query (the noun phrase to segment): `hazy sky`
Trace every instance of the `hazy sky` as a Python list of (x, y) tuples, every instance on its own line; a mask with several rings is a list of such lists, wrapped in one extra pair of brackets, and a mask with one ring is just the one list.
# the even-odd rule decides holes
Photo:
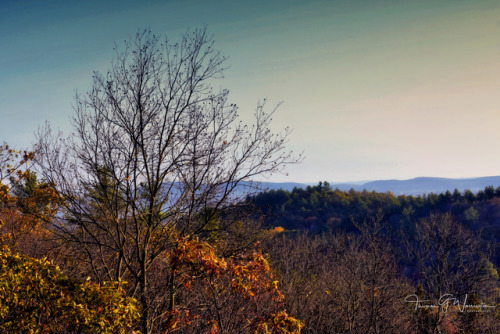
[(231, 100), (239, 105), (242, 115), (251, 115), (258, 100), (267, 97), (271, 105), (284, 101), (274, 119), (274, 130), (281, 130), (287, 125), (294, 129), (288, 148), (305, 153), (303, 164), (288, 167), (289, 177), (275, 175), (271, 181), (317, 182), (324, 179), (333, 182), (381, 179), (405, 179), (420, 176), (460, 177), (500, 175), (500, 0), (418, 0), (371, 0), (317, 1), (313, 0), (191, 1), (22, 1), (0, 0), (0, 139), (14, 146), (26, 147), (34, 141), (33, 131), (46, 120), (65, 131), (69, 130), (75, 91), (84, 92), (90, 88), (92, 71), (108, 69), (113, 55), (113, 46), (148, 25), (157, 34), (163, 33), (176, 40), (186, 29), (207, 26), (214, 35), (216, 48), (229, 57), (225, 78), (220, 85), (231, 90)]

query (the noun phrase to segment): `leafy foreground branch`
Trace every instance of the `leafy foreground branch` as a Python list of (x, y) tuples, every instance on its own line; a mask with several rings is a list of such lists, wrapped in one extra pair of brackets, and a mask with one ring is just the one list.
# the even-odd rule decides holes
[(101, 285), (88, 281), (81, 281), (70, 279), (61, 273), (59, 268), (46, 259), (36, 259), (14, 253), (7, 249), (0, 251), (0, 332), (5, 333), (133, 333), (132, 328), (140, 315), (136, 301), (132, 298), (126, 297), (121, 283), (111, 282)]
[(215, 250), (209, 243), (197, 240), (186, 240), (180, 239), (177, 248), (172, 251), (169, 259), (172, 270), (172, 275), (178, 277), (178, 284), (184, 288), (179, 290), (179, 300), (186, 301), (164, 316), (168, 317), (165, 328), (170, 330), (176, 328), (180, 322), (186, 327), (180, 330), (184, 333), (197, 332), (202, 332), (245, 333), (299, 333), (303, 326), (302, 322), (291, 317), (287, 314), (282, 303), (283, 295), (278, 288), (278, 281), (274, 279), (267, 261), (262, 254), (255, 252), (224, 259), (217, 257)]

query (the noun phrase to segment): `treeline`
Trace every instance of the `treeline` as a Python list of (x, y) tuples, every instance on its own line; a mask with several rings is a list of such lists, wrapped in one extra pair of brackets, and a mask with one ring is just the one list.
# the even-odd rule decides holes
[[(421, 219), (427, 217), (434, 212), (451, 213), (457, 221), (473, 231), (480, 231), (483, 240), (498, 248), (498, 243), (500, 239), (500, 187), (487, 186), (484, 190), (474, 193), (469, 190), (462, 192), (456, 190), (438, 194), (431, 193), (419, 196), (404, 195), (396, 196), (390, 192), (383, 193), (364, 191), (342, 191), (331, 187), (328, 182), (321, 182), (317, 185), (304, 188), (295, 188), (291, 191), (281, 190), (271, 190), (249, 197), (247, 201), (254, 204), (263, 215), (266, 225), (272, 227), (280, 226), (289, 231), (299, 230), (314, 233), (342, 231), (346, 232), (357, 231), (353, 222), (361, 222), (368, 217), (374, 217), (381, 214), (388, 223), (392, 230), (401, 231), (410, 235), (414, 232), (415, 224)], [(500, 264), (500, 252), (496, 252), (495, 263)]]
[(267, 223), (274, 226), (282, 226), (287, 229), (298, 229), (319, 232), (339, 229), (353, 229), (352, 219), (358, 220), (381, 212), (396, 226), (406, 219), (418, 219), (429, 215), (431, 211), (450, 212), (459, 220), (469, 223), (477, 222), (482, 218), (487, 218), (493, 223), (500, 222), (500, 217), (492, 221), (493, 216), (491, 211), (495, 211), (500, 204), (500, 186), (496, 190), (492, 185), (476, 193), (466, 190), (462, 193), (456, 189), (452, 192), (448, 191), (444, 193), (413, 196), (402, 195), (396, 196), (390, 192), (381, 193), (373, 191), (356, 191), (352, 189), (347, 191), (332, 188), (328, 182), (321, 182), (317, 185), (304, 188), (295, 188), (291, 191), (283, 190), (271, 190), (260, 193), (247, 199), (258, 207), (265, 215)]

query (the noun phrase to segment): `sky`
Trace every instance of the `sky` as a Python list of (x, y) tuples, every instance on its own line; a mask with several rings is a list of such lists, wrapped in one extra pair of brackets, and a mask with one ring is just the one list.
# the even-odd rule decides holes
[(294, 130), (286, 147), (305, 156), (301, 164), (287, 166), (287, 174), (272, 175), (267, 181), (316, 183), (320, 181), (339, 182), (385, 179), (407, 179), (422, 176), (459, 178), (500, 175), (500, 2), (496, 0), (388, 0), (228, 1), (224, 0), (106, 1), (102, 0), (68, 1), (0, 0), (0, 139), (16, 147), (27, 148), (35, 141), (34, 131), (46, 121), (66, 132), (70, 131), (75, 91), (84, 92), (91, 88), (93, 70), (104, 72), (109, 68), (114, 54), (113, 47), (146, 27), (175, 41), (187, 30), (207, 25), (209, 33), (213, 34), (216, 48), (229, 57), (224, 79), (217, 84), (230, 90), (230, 100), (238, 105), (243, 119), (250, 119), (258, 101), (267, 98), (269, 107), (283, 102), (274, 116), (272, 129), (279, 132), (288, 126)]

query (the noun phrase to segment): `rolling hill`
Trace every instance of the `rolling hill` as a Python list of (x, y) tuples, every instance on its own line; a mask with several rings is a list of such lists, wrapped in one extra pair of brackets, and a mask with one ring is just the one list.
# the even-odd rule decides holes
[[(467, 189), (476, 192), (483, 189), (488, 186), (493, 186), (495, 189), (500, 186), (500, 176), (487, 176), (489, 177), (467, 178), (456, 179), (448, 178), (426, 177), (419, 177), (407, 180), (379, 180), (362, 183), (330, 183), (331, 187), (346, 191), (352, 189), (359, 191), (365, 190), (369, 191), (384, 192), (390, 191), (396, 195), (417, 195), (433, 193), (440, 193), (448, 191), (453, 192), (455, 188), (462, 192)], [(263, 188), (278, 190), (276, 189), (291, 190), (295, 187), (304, 188), (312, 184), (290, 182), (284, 183), (278, 183), (266, 182), (262, 184)]]

